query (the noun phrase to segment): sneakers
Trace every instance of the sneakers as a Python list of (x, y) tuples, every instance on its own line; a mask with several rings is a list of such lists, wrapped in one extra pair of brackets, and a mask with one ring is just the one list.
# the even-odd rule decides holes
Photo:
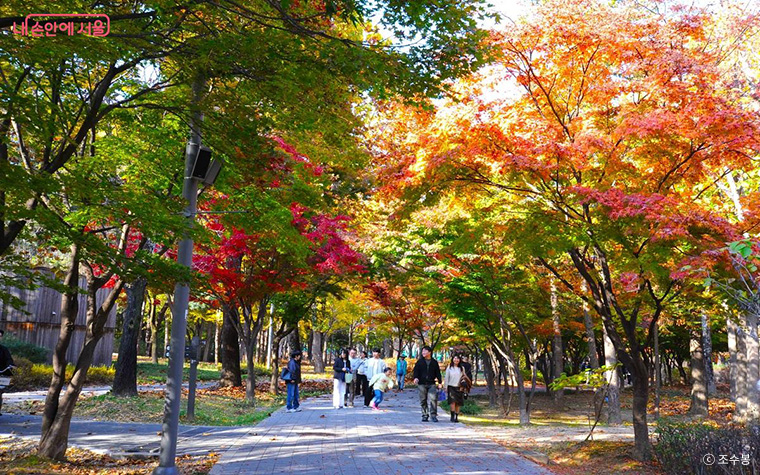
[(432, 416), (432, 421), (437, 423), (438, 421), (438, 420), (437, 416)]
[(297, 411), (294, 409), (287, 409), (286, 412), (289, 413), (294, 413)]
[(377, 409), (376, 403), (374, 401), (370, 403), (370, 407), (375, 410)]
[(295, 407), (294, 412), (302, 412), (302, 410), (299, 406), (298, 408), (296, 408)]
[(429, 420), (429, 418), (424, 416), (423, 415), (421, 423), (422, 422), (428, 422)]
[(372, 410), (375, 411), (380, 411), (380, 410), (375, 404), (373, 407), (372, 405)]

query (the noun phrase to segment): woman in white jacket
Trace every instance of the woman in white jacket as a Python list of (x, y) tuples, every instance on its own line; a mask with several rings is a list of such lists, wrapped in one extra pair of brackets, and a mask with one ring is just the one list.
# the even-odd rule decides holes
[(464, 403), (464, 394), (462, 390), (462, 384), (463, 380), (469, 380), (461, 364), (461, 359), (459, 355), (454, 355), (451, 360), (450, 364), (446, 370), (444, 380), (444, 385), (447, 389), (448, 396), (447, 401), (450, 408), (451, 422), (458, 422), (459, 411)]

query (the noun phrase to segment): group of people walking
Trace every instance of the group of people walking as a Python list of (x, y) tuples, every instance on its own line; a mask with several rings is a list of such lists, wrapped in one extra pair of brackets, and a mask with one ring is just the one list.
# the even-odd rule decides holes
[[(362, 397), (364, 407), (378, 410), (383, 400), (385, 392), (397, 385), (399, 392), (404, 390), (407, 371), (406, 355), (402, 354), (397, 358), (395, 370), (396, 376), (395, 381), (391, 378), (393, 371), (380, 356), (380, 349), (375, 349), (370, 359), (365, 351), (342, 349), (333, 366), (333, 409), (353, 407), (357, 396)], [(422, 415), (422, 422), (438, 422), (437, 414), (439, 391), (445, 389), (450, 411), (451, 422), (458, 422), (459, 413), (472, 385), (472, 368), (465, 356), (454, 355), (443, 373), (437, 360), (432, 357), (432, 350), (428, 345), (421, 349), (421, 356), (416, 362), (412, 371), (413, 382), (417, 385)], [(287, 395), (287, 412), (300, 412), (298, 397), (298, 385), (301, 380), (300, 366), (301, 352), (297, 350), (291, 353), (291, 359), (283, 373), (288, 388)]]
[[(357, 396), (362, 396), (365, 407), (379, 410), (378, 405), (383, 401), (383, 393), (394, 387), (394, 382), (391, 378), (392, 369), (386, 365), (384, 360), (380, 358), (380, 349), (374, 349), (372, 358), (368, 358), (366, 352), (359, 353), (355, 348), (341, 350), (339, 357), (335, 359), (333, 367), (334, 372), (333, 383), (333, 408), (340, 409), (347, 407), (353, 407)], [(401, 377), (397, 376), (397, 380), (403, 381), (405, 374), (405, 364), (404, 373)], [(403, 360), (406, 355), (401, 355), (398, 360)]]

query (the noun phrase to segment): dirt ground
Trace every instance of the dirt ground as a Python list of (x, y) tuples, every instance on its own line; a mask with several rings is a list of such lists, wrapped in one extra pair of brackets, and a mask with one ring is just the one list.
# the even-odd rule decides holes
[[(510, 411), (506, 416), (500, 406), (490, 407), (485, 387), (475, 387), (471, 400), (477, 404), (479, 413), (460, 417), (466, 423), (479, 426), (479, 430), (487, 437), (510, 449), (528, 456), (544, 464), (557, 473), (572, 475), (640, 474), (645, 475), (655, 475), (664, 473), (656, 460), (644, 464), (631, 458), (634, 439), (631, 410), (632, 396), (630, 388), (624, 389), (621, 395), (622, 425), (614, 426), (607, 425), (603, 419), (596, 427), (591, 438), (586, 441), (593, 423), (593, 392), (589, 390), (568, 390), (559, 402), (555, 401), (541, 389), (534, 396), (531, 413), (531, 426), (521, 428), (517, 408), (517, 395), (513, 397)], [(682, 421), (695, 421), (688, 413), (690, 398), (690, 386), (671, 386), (661, 389), (660, 416)], [(710, 416), (706, 419), (719, 426), (730, 423), (734, 405), (728, 398), (727, 388), (719, 388), (719, 394), (710, 400)], [(650, 438), (655, 444), (657, 422), (654, 411), (654, 404), (650, 402), (648, 421), (650, 425)]]

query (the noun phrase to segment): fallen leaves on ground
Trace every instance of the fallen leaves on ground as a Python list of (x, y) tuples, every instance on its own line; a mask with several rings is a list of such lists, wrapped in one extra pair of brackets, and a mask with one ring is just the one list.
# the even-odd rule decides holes
[[(77, 448), (69, 448), (67, 452), (67, 460), (63, 462), (50, 460), (40, 457), (36, 454), (37, 446), (36, 442), (17, 438), (0, 439), (0, 473), (6, 473), (10, 475), (106, 475), (137, 475), (150, 474), (158, 463), (156, 459), (136, 459), (124, 458), (116, 459), (109, 456)], [(201, 475), (209, 473), (214, 463), (218, 460), (219, 453), (211, 452), (204, 456), (197, 456), (185, 455), (177, 457), (176, 462), (177, 467), (182, 475)]]

